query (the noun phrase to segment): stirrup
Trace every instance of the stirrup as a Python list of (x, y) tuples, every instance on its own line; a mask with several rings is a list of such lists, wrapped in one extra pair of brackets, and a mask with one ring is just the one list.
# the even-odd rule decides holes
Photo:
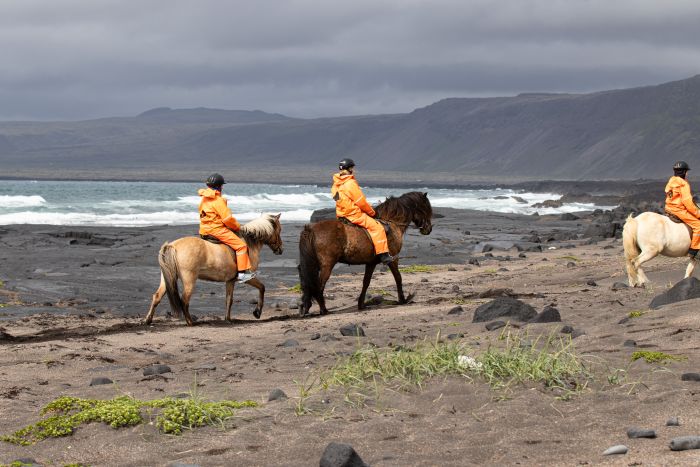
[(379, 255), (378, 255), (380, 262), (386, 265), (389, 265), (394, 262), (396, 258), (388, 253), (383, 253)]
[(245, 283), (251, 280), (257, 276), (258, 275), (254, 272), (244, 273), (239, 272), (236, 279), (237, 281)]

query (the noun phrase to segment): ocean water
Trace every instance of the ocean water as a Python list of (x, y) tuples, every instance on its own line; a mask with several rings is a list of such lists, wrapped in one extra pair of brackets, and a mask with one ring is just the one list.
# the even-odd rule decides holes
[[(199, 220), (197, 211), (199, 200), (197, 190), (205, 186), (196, 183), (156, 182), (31, 181), (0, 181), (0, 225), (23, 224), (134, 226), (197, 224)], [(263, 212), (282, 213), (282, 221), (307, 222), (315, 209), (334, 207), (328, 186), (305, 185), (233, 184), (224, 185), (224, 194), (235, 217), (243, 222), (259, 216)], [(526, 193), (503, 189), (481, 190), (439, 189), (417, 187), (413, 188), (363, 188), (364, 193), (373, 205), (392, 195), (396, 196), (409, 191), (428, 191), (432, 206), (527, 214), (551, 214), (596, 209), (595, 205), (579, 203), (566, 204), (559, 208), (532, 208), (532, 204), (551, 199), (559, 199), (560, 195), (549, 193)], [(528, 202), (522, 204), (511, 197), (516, 195)]]

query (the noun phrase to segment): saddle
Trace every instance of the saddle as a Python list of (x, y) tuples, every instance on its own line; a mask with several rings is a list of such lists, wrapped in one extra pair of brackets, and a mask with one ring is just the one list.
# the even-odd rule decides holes
[(680, 218), (673, 214), (665, 210), (664, 215), (667, 216), (672, 222), (677, 223), (684, 224), (688, 230), (692, 238), (692, 232), (693, 232), (691, 227), (683, 222)]
[(232, 256), (234, 263), (236, 263), (236, 254), (234, 249), (230, 246), (225, 244), (217, 238), (213, 236), (209, 235), (201, 235), (200, 233), (200, 238), (214, 244), (223, 244), (227, 247), (229, 251)]
[[(344, 217), (339, 217), (338, 220), (339, 221), (344, 224), (358, 228), (364, 231), (369, 235), (369, 231), (358, 225), (354, 224), (346, 218)], [(387, 235), (390, 233), (390, 226), (388, 222), (384, 220), (375, 218), (374, 220), (378, 222), (383, 226), (385, 231)]]

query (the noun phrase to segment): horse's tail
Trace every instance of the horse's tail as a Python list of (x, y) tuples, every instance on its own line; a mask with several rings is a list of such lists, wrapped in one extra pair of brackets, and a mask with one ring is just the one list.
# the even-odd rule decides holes
[(637, 228), (638, 224), (635, 218), (630, 214), (627, 219), (624, 226), (622, 235), (625, 261), (628, 275), (629, 285), (633, 287), (638, 283), (638, 273), (637, 268), (634, 263), (635, 259), (641, 254), (637, 241)]
[(299, 247), (300, 254), (299, 267), (298, 266), (302, 295), (300, 313), (303, 315), (307, 313), (312, 303), (312, 297), (319, 303), (323, 303), (320, 279), (320, 266), (315, 244), (315, 235), (310, 225), (307, 224), (301, 233)]
[(178, 284), (178, 279), (179, 273), (178, 269), (176, 249), (171, 244), (166, 242), (161, 248), (159, 254), (159, 263), (166, 287), (166, 290), (170, 306), (177, 318), (181, 317), (184, 310), (184, 305), (179, 293)]

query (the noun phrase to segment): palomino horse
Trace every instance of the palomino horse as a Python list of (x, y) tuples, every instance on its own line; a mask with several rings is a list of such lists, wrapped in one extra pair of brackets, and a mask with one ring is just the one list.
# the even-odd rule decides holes
[[(643, 286), (649, 281), (641, 267), (642, 264), (660, 254), (669, 257), (681, 257), (686, 255), (690, 246), (691, 238), (688, 225), (681, 223), (675, 223), (666, 216), (652, 212), (645, 212), (635, 217), (629, 216), (624, 226), (623, 233), (623, 241), (625, 260), (629, 283), (631, 287)], [(694, 272), (696, 260), (690, 259), (686, 271), (685, 278), (690, 277)]]
[[(358, 309), (363, 309), (365, 297), (373, 273), (378, 263), (371, 240), (364, 228), (334, 220), (327, 220), (305, 225), (300, 237), (300, 258), (299, 271), (302, 294), (299, 312), (302, 317), (309, 311), (313, 298), (318, 302), (321, 315), (328, 313), (323, 295), (326, 283), (335, 264), (339, 262), (350, 264), (366, 264), (362, 290), (358, 300)], [(389, 229), (387, 236), (390, 254), (396, 256), (402, 248), (403, 237), (409, 225), (413, 222), (420, 230), (421, 234), (428, 235), (432, 229), (432, 209), (426, 193), (418, 192), (410, 192), (397, 197), (391, 197), (375, 207), (376, 217), (387, 222)], [(398, 258), (388, 265), (395, 280), (400, 304), (408, 303), (402, 287), (402, 280), (398, 267)]]
[[(215, 244), (197, 237), (185, 237), (163, 245), (159, 253), (159, 262), (161, 269), (161, 277), (160, 286), (154, 294), (151, 305), (145, 320), (146, 325), (151, 323), (157, 306), (166, 292), (171, 306), (178, 319), (183, 313), (189, 327), (193, 324), (189, 311), (189, 304), (197, 279), (226, 283), (226, 320), (230, 321), (235, 281), (237, 271), (234, 253), (225, 244)], [(268, 245), (276, 255), (282, 254), (283, 250), (281, 235), (280, 215), (265, 214), (241, 227), (240, 233), (247, 245), (253, 270), (257, 269), (259, 262), (259, 254), (263, 245)], [(260, 290), (258, 302), (253, 314), (259, 319), (263, 309), (265, 285), (255, 278), (246, 283)], [(183, 292), (181, 297), (178, 290), (178, 278), (183, 282)]]

